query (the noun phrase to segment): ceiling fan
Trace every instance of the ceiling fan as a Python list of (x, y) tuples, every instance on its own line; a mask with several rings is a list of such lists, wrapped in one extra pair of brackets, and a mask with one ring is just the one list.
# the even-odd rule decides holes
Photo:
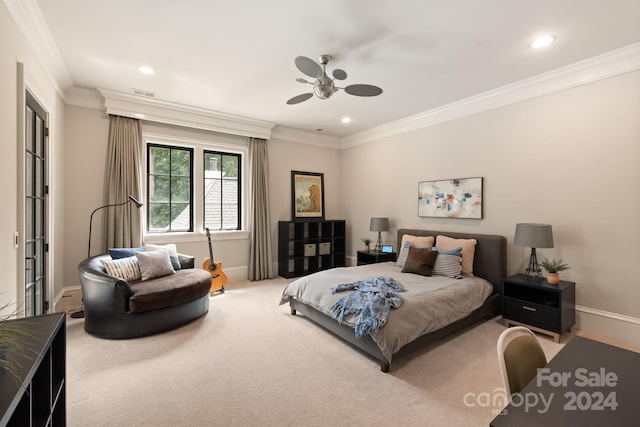
[(300, 94), (288, 100), (287, 104), (291, 105), (300, 103), (309, 99), (315, 94), (319, 99), (329, 99), (337, 90), (341, 89), (350, 95), (370, 97), (379, 95), (384, 91), (376, 86), (364, 84), (359, 84), (349, 85), (343, 88), (335, 86), (334, 80), (346, 80), (347, 74), (343, 69), (334, 69), (332, 73), (333, 79), (326, 74), (326, 66), (331, 59), (331, 55), (320, 55), (319, 60), (320, 64), (307, 57), (301, 56), (296, 57), (295, 62), (296, 67), (303, 73), (308, 76), (317, 79), (313, 82), (309, 81), (303, 78), (296, 78), (297, 82), (313, 85), (313, 92)]

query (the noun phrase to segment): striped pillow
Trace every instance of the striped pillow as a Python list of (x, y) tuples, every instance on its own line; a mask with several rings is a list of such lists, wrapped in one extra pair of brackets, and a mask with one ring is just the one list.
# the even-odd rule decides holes
[(141, 279), (141, 273), (136, 256), (127, 257), (113, 260), (102, 260), (103, 265), (107, 274), (120, 278), (126, 281), (135, 281)]
[(461, 256), (443, 253), (439, 253), (436, 258), (435, 263), (432, 270), (432, 275), (438, 275), (450, 277), (458, 279), (458, 278), (462, 278), (461, 274), (461, 270), (462, 266), (461, 261), (462, 260)]

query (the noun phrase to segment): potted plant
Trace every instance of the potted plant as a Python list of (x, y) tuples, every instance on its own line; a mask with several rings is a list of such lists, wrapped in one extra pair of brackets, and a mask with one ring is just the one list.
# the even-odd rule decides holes
[(571, 267), (567, 264), (563, 263), (563, 259), (557, 260), (554, 259), (550, 261), (545, 258), (539, 265), (548, 273), (547, 277), (547, 281), (551, 284), (558, 284), (560, 279), (559, 278), (559, 272), (567, 270)]
[(14, 322), (9, 322), (13, 314), (2, 314), (3, 311), (9, 307), (9, 304), (0, 307), (0, 372), (5, 371), (12, 375), (16, 381), (19, 381), (18, 372), (19, 364), (6, 358), (8, 349), (13, 349), (20, 352), (25, 352), (25, 345), (23, 340), (31, 334), (27, 331), (15, 326)]
[(364, 238), (362, 238), (361, 241), (365, 244), (365, 248), (368, 253), (370, 250), (371, 239), (366, 237)]

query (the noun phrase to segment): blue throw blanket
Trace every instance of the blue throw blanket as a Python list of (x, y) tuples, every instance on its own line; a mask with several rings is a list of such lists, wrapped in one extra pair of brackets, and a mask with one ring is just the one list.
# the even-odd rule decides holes
[(346, 284), (341, 284), (331, 288), (333, 294), (343, 291), (350, 290), (355, 291), (335, 302), (331, 308), (332, 317), (342, 323), (345, 316), (352, 315), (356, 316), (355, 334), (358, 339), (372, 331), (376, 332), (386, 324), (391, 308), (399, 308), (404, 300), (396, 293), (406, 291), (399, 282), (392, 278), (386, 277), (376, 278), (358, 281)]

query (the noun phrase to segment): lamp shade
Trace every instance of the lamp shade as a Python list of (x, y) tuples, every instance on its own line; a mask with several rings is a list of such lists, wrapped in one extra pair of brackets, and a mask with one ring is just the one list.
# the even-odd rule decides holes
[(547, 224), (521, 223), (516, 224), (516, 228), (514, 240), (514, 245), (522, 247), (539, 248), (553, 248), (554, 244), (553, 239), (552, 226)]
[(380, 217), (376, 218), (371, 218), (370, 225), (370, 231), (389, 231), (389, 219), (385, 217), (384, 218)]

